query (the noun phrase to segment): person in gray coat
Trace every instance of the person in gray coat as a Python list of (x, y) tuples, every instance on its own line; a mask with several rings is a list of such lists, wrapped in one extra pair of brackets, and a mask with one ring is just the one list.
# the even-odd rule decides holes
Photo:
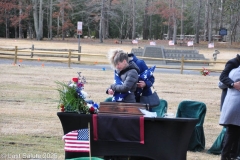
[(126, 53), (122, 50), (110, 50), (109, 55), (109, 59), (113, 68), (115, 69), (122, 82), (122, 84), (116, 84), (116, 83), (109, 85), (111, 86), (107, 89), (106, 93), (110, 95), (114, 95), (115, 92), (127, 94), (121, 102), (130, 103), (135, 103), (136, 101), (134, 92), (136, 91), (137, 87), (138, 77), (139, 69), (137, 65), (133, 62), (129, 62), (128, 59), (128, 54)]
[[(237, 153), (234, 153), (237, 155), (232, 155), (232, 148), (236, 148), (238, 147), (238, 143), (240, 139), (240, 91), (233, 87), (227, 89), (227, 93), (223, 103), (220, 117), (219, 124), (226, 127), (226, 132), (224, 138), (222, 151), (221, 156), (221, 160), (230, 160), (232, 156), (233, 157), (238, 157)], [(237, 68), (234, 69), (233, 68), (229, 74), (229, 78), (230, 78), (236, 83), (240, 83), (240, 67)], [(220, 82), (219, 83), (219, 87), (223, 89), (223, 88), (227, 88), (227, 86)]]

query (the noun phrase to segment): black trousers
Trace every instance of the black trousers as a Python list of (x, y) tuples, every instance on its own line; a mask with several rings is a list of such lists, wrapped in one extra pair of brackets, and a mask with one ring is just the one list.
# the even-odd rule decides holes
[(238, 156), (239, 156), (238, 150), (240, 137), (240, 126), (232, 125), (227, 125), (226, 128), (226, 130), (223, 142), (223, 146), (222, 150), (221, 157), (222, 160), (226, 159), (235, 158)]

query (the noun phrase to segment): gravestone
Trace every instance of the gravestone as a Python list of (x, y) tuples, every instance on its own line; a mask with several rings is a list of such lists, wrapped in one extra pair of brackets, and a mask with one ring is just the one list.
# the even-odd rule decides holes
[[(200, 53), (196, 50), (189, 50), (171, 49), (164, 49), (164, 47), (162, 46), (155, 46), (147, 45), (149, 46), (145, 46), (144, 49), (140, 48), (133, 48), (131, 52), (138, 56), (146, 57), (147, 58), (143, 60), (149, 65), (154, 65), (173, 64), (179, 64), (182, 62), (178, 61), (166, 60), (162, 60), (146, 59), (149, 58), (162, 58), (166, 59), (181, 60), (183, 56), (185, 60), (209, 60), (205, 58), (203, 54), (198, 54)], [(206, 63), (193, 63), (189, 62), (186, 64), (195, 65), (209, 65)]]
[(143, 53), (144, 49), (142, 48), (132, 48), (131, 53), (132, 53), (136, 56), (143, 56)]
[[(144, 58), (145, 57), (156, 58), (165, 58), (163, 51), (163, 46), (154, 46), (148, 45), (150, 46), (145, 46), (143, 53)], [(145, 59), (145, 62), (148, 64), (153, 64), (157, 65), (162, 64), (166, 64), (166, 61), (162, 60), (155, 60)]]
[[(203, 54), (198, 54), (200, 53), (196, 50), (185, 50), (173, 49), (175, 50), (171, 49), (164, 49), (164, 54), (167, 60), (168, 59), (172, 59), (181, 60), (183, 55), (185, 61), (186, 60), (209, 60), (205, 58)], [(172, 61), (166, 61), (166, 64), (179, 64), (182, 62)], [(193, 63), (189, 62), (185, 64), (196, 65), (206, 65), (206, 63)]]

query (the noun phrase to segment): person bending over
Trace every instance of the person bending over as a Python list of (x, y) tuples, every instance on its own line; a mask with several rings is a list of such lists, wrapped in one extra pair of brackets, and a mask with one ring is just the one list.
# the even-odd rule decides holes
[[(123, 83), (115, 83), (110, 85), (106, 92), (107, 94), (112, 95), (121, 93), (126, 96), (122, 98), (124, 99), (120, 99), (119, 101), (123, 102), (128, 103), (135, 103), (136, 101), (134, 92), (136, 91), (138, 79), (139, 69), (138, 67), (133, 61), (131, 62), (128, 61), (128, 54), (126, 53), (122, 50), (116, 50), (118, 49), (114, 50), (110, 50), (108, 54), (108, 57), (112, 66), (115, 70), (122, 82)], [(118, 100), (115, 101), (119, 102), (118, 101)]]

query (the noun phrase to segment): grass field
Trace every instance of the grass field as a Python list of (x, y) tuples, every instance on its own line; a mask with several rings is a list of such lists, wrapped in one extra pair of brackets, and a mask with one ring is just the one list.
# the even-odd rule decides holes
[[(0, 64), (0, 144), (0, 159), (4, 159), (4, 156), (8, 156), (8, 159), (36, 158), (36, 156), (49, 156), (49, 158), (64, 159), (64, 144), (62, 140), (63, 132), (60, 122), (56, 114), (59, 110), (57, 108), (59, 98), (55, 81), (59, 81), (68, 82), (73, 77), (77, 76), (77, 72), (81, 72), (87, 79), (87, 83), (85, 86), (85, 90), (91, 97), (94, 101), (99, 103), (109, 96), (105, 94), (105, 90), (113, 81), (113, 77), (108, 75), (113, 75), (113, 70), (89, 69), (76, 68), (58, 67), (43, 67), (40, 61), (39, 66), (24, 65), (24, 60), (20, 66), (11, 64)], [(177, 107), (180, 102), (187, 99), (201, 101), (207, 104), (207, 113), (205, 118), (204, 127), (206, 146), (204, 151), (200, 152), (187, 152), (187, 160), (215, 160), (220, 159), (220, 156), (207, 154), (207, 151), (211, 146), (220, 132), (222, 127), (218, 125), (220, 100), (221, 90), (217, 87), (218, 77), (210, 75), (210, 76), (179, 74), (169, 74), (157, 72), (154, 73), (156, 81), (154, 85), (160, 97), (168, 101), (168, 112), (176, 113)], [(64, 42), (60, 41), (55, 42), (5, 39), (0, 39), (0, 47), (13, 46), (17, 45), (23, 47), (29, 47), (34, 43), (35, 47), (50, 48), (60, 48), (67, 49), (76, 47), (77, 40), (68, 41)], [(110, 42), (102, 44), (91, 40), (81, 43), (83, 50), (106, 53), (111, 48), (121, 48), (129, 52), (133, 46), (129, 44), (118, 45)], [(234, 57), (239, 50), (235, 48), (219, 47), (221, 53), (217, 58), (226, 60)], [(213, 49), (204, 48), (200, 46), (198, 51), (206, 56), (211, 58)]]

